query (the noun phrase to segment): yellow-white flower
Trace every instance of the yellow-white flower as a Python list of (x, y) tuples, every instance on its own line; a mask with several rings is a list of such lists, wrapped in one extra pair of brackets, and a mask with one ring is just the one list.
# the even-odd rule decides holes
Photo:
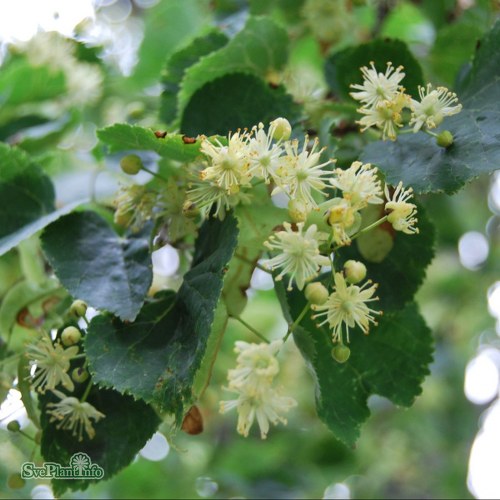
[(78, 353), (79, 348), (76, 346), (65, 348), (59, 343), (53, 344), (49, 337), (44, 337), (36, 343), (28, 345), (26, 351), (30, 366), (36, 366), (36, 370), (33, 377), (32, 384), (33, 388), (43, 393), (47, 390), (52, 390), (60, 384), (69, 391), (74, 391), (74, 384), (67, 372), (69, 371), (71, 361)]
[(394, 68), (391, 62), (387, 62), (387, 67), (385, 73), (377, 72), (373, 62), (370, 62), (371, 68), (365, 66), (361, 68), (364, 80), (362, 85), (358, 84), (351, 84), (351, 87), (358, 90), (357, 92), (351, 92), (350, 95), (355, 99), (363, 103), (368, 108), (375, 108), (380, 103), (384, 101), (392, 101), (395, 97), (397, 93), (403, 90), (400, 84), (401, 80), (406, 76), (402, 71), (403, 67), (401, 66)]
[(369, 128), (374, 127), (382, 130), (382, 139), (396, 140), (397, 128), (402, 127), (402, 118), (401, 113), (403, 108), (409, 105), (410, 99), (406, 94), (400, 93), (391, 99), (379, 101), (376, 106), (367, 108), (363, 107), (359, 108), (358, 112), (364, 115), (357, 123), (361, 125), (361, 131), (363, 132)]
[(446, 87), (439, 87), (433, 90), (431, 83), (424, 87), (419, 86), (419, 90), (420, 102), (412, 98), (411, 102), (412, 116), (409, 124), (414, 126), (414, 132), (420, 130), (424, 125), (428, 128), (434, 128), (440, 124), (445, 116), (450, 116), (458, 113), (462, 110), (462, 105), (458, 104), (458, 99), (455, 93), (451, 92)]
[(330, 183), (335, 187), (343, 192), (344, 198), (348, 199), (354, 207), (362, 208), (368, 204), (380, 204), (384, 202), (382, 195), (381, 181), (377, 177), (377, 168), (373, 167), (369, 164), (364, 164), (358, 161), (354, 161), (349, 168), (345, 170), (338, 168), (334, 170), (335, 177), (330, 179)]
[(351, 242), (350, 236), (355, 225), (355, 224), (360, 218), (357, 212), (359, 207), (354, 207), (349, 198), (337, 198), (325, 202), (322, 206), (326, 208), (328, 207), (328, 222), (332, 228), (332, 233), (335, 243), (342, 246), (349, 245)]
[(395, 230), (403, 232), (407, 234), (414, 234), (419, 232), (418, 228), (413, 226), (419, 221), (414, 216), (416, 213), (416, 205), (412, 203), (408, 203), (408, 200), (413, 196), (413, 191), (411, 187), (405, 190), (401, 181), (396, 188), (391, 198), (387, 185), (384, 187), (385, 195), (388, 201), (385, 206), (385, 209), (388, 214), (387, 219), (392, 225)]
[(270, 423), (276, 425), (280, 422), (286, 424), (287, 420), (281, 415), (297, 405), (296, 401), (292, 397), (283, 396), (275, 389), (269, 386), (258, 387), (257, 389), (251, 385), (245, 385), (238, 390), (231, 390), (239, 396), (232, 400), (224, 401), (220, 402), (220, 410), (222, 414), (236, 408), (238, 415), (237, 433), (247, 437), (254, 422), (256, 419), (259, 426), (262, 440), (266, 438), (270, 427)]
[(216, 137), (213, 142), (206, 138), (202, 139), (200, 150), (204, 154), (209, 158), (209, 165), (200, 174), (202, 179), (212, 182), (223, 189), (229, 194), (236, 194), (240, 189), (240, 185), (247, 185), (250, 181), (250, 176), (248, 172), (249, 163), (248, 156), (248, 143), (249, 137), (246, 132), (241, 133), (237, 132), (229, 136), (227, 146), (222, 144)]
[(235, 352), (238, 353), (237, 362), (237, 368), (228, 371), (229, 388), (240, 388), (246, 384), (258, 385), (260, 383), (270, 383), (279, 371), (279, 364), (275, 356), (283, 343), (280, 339), (269, 344), (265, 343), (255, 344), (242, 341), (237, 341), (235, 345)]
[(276, 278), (278, 280), (282, 279), (285, 274), (290, 274), (288, 289), (291, 290), (292, 281), (295, 281), (299, 289), (303, 289), (307, 281), (317, 276), (319, 268), (324, 265), (329, 265), (330, 263), (327, 257), (320, 255), (319, 246), (322, 241), (326, 241), (328, 237), (325, 233), (317, 232), (317, 226), (313, 224), (303, 233), (304, 223), (296, 223), (297, 231), (294, 231), (289, 223), (285, 222), (283, 225), (285, 229), (274, 234), (263, 244), (271, 250), (277, 250), (281, 252), (271, 259), (267, 260), (262, 264), (269, 269), (282, 268), (282, 270)]
[(285, 191), (291, 199), (295, 199), (303, 202), (307, 205), (312, 207), (317, 208), (317, 204), (312, 195), (314, 191), (322, 193), (326, 186), (325, 177), (331, 176), (331, 171), (322, 168), (332, 163), (332, 159), (320, 164), (319, 162), (322, 150), (316, 151), (319, 142), (316, 138), (310, 150), (306, 149), (309, 143), (307, 135), (301, 151), (299, 153), (299, 142), (295, 140), (285, 143), (286, 156), (281, 157), (281, 164), (277, 171), (277, 175), (275, 181), (279, 189)]
[(353, 328), (357, 324), (365, 334), (369, 333), (370, 322), (376, 325), (375, 316), (382, 313), (371, 308), (366, 304), (379, 299), (373, 296), (378, 286), (368, 281), (362, 286), (354, 285), (348, 285), (342, 273), (335, 273), (335, 289), (326, 302), (322, 305), (315, 305), (311, 306), (312, 310), (321, 311), (312, 318), (325, 318), (318, 326), (328, 323), (333, 332), (332, 335), (333, 342), (337, 342), (342, 341), (342, 330), (344, 326), (346, 330), (347, 342), (349, 342), (349, 328)]
[(267, 135), (264, 130), (264, 126), (261, 122), (257, 127), (253, 127), (252, 131), (254, 135), (248, 142), (247, 152), (250, 163), (249, 173), (263, 179), (268, 183), (274, 178), (276, 169), (280, 166), (280, 158), (283, 152), (280, 140), (273, 144), (274, 136), (277, 125), (273, 122), (269, 128)]
[(47, 406), (47, 414), (51, 415), (51, 422), (58, 421), (56, 428), (71, 431), (72, 435), (82, 442), (84, 430), (90, 439), (96, 435), (91, 420), (97, 422), (106, 416), (97, 410), (94, 406), (86, 402), (82, 402), (78, 399), (74, 397), (69, 397), (59, 391), (53, 391), (60, 400), (58, 403), (48, 403)]

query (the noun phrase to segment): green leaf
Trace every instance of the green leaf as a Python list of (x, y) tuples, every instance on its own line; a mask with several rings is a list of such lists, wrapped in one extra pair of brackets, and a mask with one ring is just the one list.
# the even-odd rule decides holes
[(97, 136), (101, 141), (109, 146), (109, 151), (112, 153), (120, 151), (137, 150), (148, 150), (157, 152), (160, 156), (181, 162), (190, 162), (196, 159), (200, 154), (199, 150), (200, 144), (200, 140), (192, 144), (185, 144), (180, 134), (169, 134), (163, 138), (156, 138), (153, 130), (138, 126), (126, 124), (116, 124), (97, 131)]
[(88, 202), (88, 199), (84, 199), (64, 206), (61, 208), (47, 214), (22, 227), (18, 230), (0, 239), (0, 255), (3, 255), (23, 241), (33, 235), (61, 217), (73, 211), (75, 208)]
[[(350, 331), (350, 356), (346, 363), (340, 364), (332, 358), (331, 332), (324, 327), (317, 328), (308, 314), (294, 332), (294, 339), (314, 376), (316, 387), (316, 404), (318, 415), (338, 439), (349, 446), (353, 447), (360, 434), (361, 424), (369, 417), (370, 413), (367, 402), (370, 395), (375, 394), (388, 398), (397, 405), (408, 407), (421, 392), (421, 385), (425, 377), (429, 372), (428, 366), (432, 360), (432, 339), (431, 334), (415, 303), (408, 303), (403, 310), (389, 312), (380, 317), (378, 326), (372, 328), (366, 337), (358, 328)], [(305, 299), (300, 292), (295, 291), (288, 295), (288, 303), (294, 320), (305, 305)], [(280, 296), (286, 296), (282, 282), (277, 282)]]
[[(86, 436), (81, 442), (77, 437), (73, 437), (69, 430), (57, 429), (57, 422), (50, 422), (50, 416), (46, 414), (47, 404), (59, 400), (51, 393), (39, 396), (42, 413), (41, 417), (42, 431), (41, 452), (45, 462), (54, 462), (67, 467), (72, 455), (76, 453), (85, 453), (90, 457), (91, 461), (104, 469), (104, 475), (102, 480), (107, 480), (129, 464), (156, 430), (159, 424), (160, 420), (153, 409), (142, 401), (135, 401), (132, 397), (119, 394), (115, 391), (93, 388), (86, 400), (106, 417), (93, 425), (96, 434), (92, 440)], [(99, 481), (99, 479), (84, 478), (86, 479), (52, 479), (52, 485), (57, 498), (67, 490), (84, 490), (92, 483)]]
[(54, 211), (54, 188), (49, 178), (34, 164), (26, 153), (19, 149), (0, 143), (0, 198), (1, 202), (0, 213), (0, 247), (9, 246), (7, 237), (11, 235), (15, 239), (14, 233), (19, 231), (23, 232), (24, 228), (40, 218)]
[(152, 280), (151, 259), (149, 251), (149, 236), (146, 232), (119, 237), (107, 222), (94, 212), (86, 211), (66, 215), (47, 227), (42, 235), (42, 248), (58, 279), (73, 297), (84, 300), (93, 307), (109, 311), (125, 320), (134, 320), (140, 310)]
[(417, 193), (442, 192), (449, 194), (456, 192), (467, 182), (482, 174), (494, 172), (500, 163), (500, 78), (500, 55), (498, 48), (500, 41), (500, 22), (497, 22), (491, 32), (484, 37), (476, 54), (471, 71), (464, 86), (463, 92), (459, 97), (464, 107), (459, 114), (446, 118), (439, 130), (448, 130), (454, 135), (454, 144), (447, 149), (439, 147), (433, 138), (422, 132), (400, 136), (395, 142), (378, 141), (367, 145), (361, 157), (362, 161), (376, 164), (385, 175), (388, 182), (395, 185), (401, 180), (405, 185), (412, 186)]
[(227, 74), (239, 72), (251, 73), (262, 78), (283, 68), (287, 59), (288, 36), (286, 31), (269, 18), (261, 17), (250, 17), (242, 31), (237, 34), (226, 46), (211, 54), (201, 58), (199, 62), (188, 69), (185, 74), (178, 97), (179, 113), (182, 114), (193, 94), (207, 83)]
[(349, 94), (352, 90), (350, 84), (362, 84), (363, 78), (360, 70), (361, 66), (369, 66), (372, 60), (378, 71), (385, 72), (387, 62), (392, 62), (394, 67), (404, 66), (405, 77), (402, 82), (408, 93), (414, 96), (418, 96), (418, 85), (424, 85), (421, 67), (404, 42), (391, 39), (379, 39), (371, 42), (348, 48), (334, 54), (325, 63), (325, 74), (327, 82), (331, 89), (343, 99), (354, 101)]
[(3, 67), (0, 73), (0, 101), (3, 106), (12, 106), (30, 103), (38, 102), (59, 97), (66, 92), (66, 85), (63, 71), (56, 71), (46, 66), (33, 67), (23, 58), (17, 58), (10, 63)]
[(222, 287), (225, 269), (233, 254), (237, 239), (236, 219), (229, 215), (223, 222), (213, 219), (207, 220), (200, 230), (196, 245), (192, 268), (184, 277), (183, 283), (178, 293), (166, 292), (145, 305), (134, 323), (122, 323), (109, 316), (98, 316), (92, 320), (85, 341), (90, 370), (96, 382), (103, 386), (111, 386), (121, 392), (125, 392), (154, 404), (162, 411), (174, 413), (179, 424), (186, 409), (193, 400), (192, 386), (206, 349)]
[(140, 47), (138, 57), (138, 63), (134, 69), (134, 73), (130, 80), (130, 84), (143, 86), (153, 84), (157, 82), (166, 59), (174, 51), (199, 32), (200, 28), (211, 22), (206, 0), (182, 0), (182, 2), (172, 1), (162, 1), (145, 12), (144, 38)]
[(292, 97), (286, 93), (282, 87), (272, 88), (259, 78), (250, 74), (236, 73), (226, 75), (208, 83), (194, 93), (184, 111), (181, 122), (181, 130), (188, 135), (206, 134), (210, 135), (217, 134), (225, 135), (230, 131), (234, 131), (240, 128), (249, 128), (261, 122), (267, 124), (272, 120), (280, 116), (286, 117), (292, 122), (296, 120), (299, 114), (299, 107), (293, 101)]
[(435, 232), (433, 224), (429, 221), (422, 206), (418, 205), (417, 213), (419, 234), (407, 235), (398, 231), (394, 231), (389, 223), (366, 234), (366, 238), (370, 238), (375, 231), (385, 231), (389, 233), (394, 241), (393, 247), (381, 263), (369, 262), (361, 255), (357, 242), (353, 242), (350, 246), (340, 249), (336, 257), (338, 263), (337, 270), (341, 268), (346, 260), (352, 259), (364, 262), (367, 268), (367, 278), (379, 284), (377, 295), (380, 299), (376, 306), (384, 311), (403, 308), (405, 304), (411, 300), (422, 283), (425, 277), (427, 267), (434, 257), (434, 246)]
[(179, 91), (182, 80), (187, 69), (199, 61), (201, 57), (205, 56), (219, 49), (227, 43), (228, 39), (224, 34), (218, 31), (212, 31), (204, 35), (195, 38), (190, 44), (171, 55), (167, 62), (166, 69), (162, 80), (163, 88), (161, 99), (160, 118), (166, 123), (172, 122), (177, 116), (177, 95)]

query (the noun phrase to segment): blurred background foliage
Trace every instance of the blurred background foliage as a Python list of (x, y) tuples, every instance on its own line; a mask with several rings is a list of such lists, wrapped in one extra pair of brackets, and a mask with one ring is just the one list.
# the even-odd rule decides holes
[[(264, 442), (254, 432), (247, 440), (235, 433), (235, 415), (220, 416), (216, 411), (227, 369), (235, 363), (232, 348), (235, 339), (254, 340), (240, 324), (230, 322), (210, 386), (199, 405), (205, 428), (200, 435), (170, 434), (168, 424), (162, 427), (169, 444), (159, 437), (122, 473), (79, 494), (65, 494), (64, 498), (389, 498), (483, 498), (500, 494), (500, 480), (493, 474), (469, 474), (470, 451), (481, 425), (486, 423), (488, 405), (494, 408), (498, 394), (500, 361), (500, 244), (500, 175), (475, 181), (453, 197), (434, 195), (422, 198), (438, 231), (437, 253), (417, 300), (435, 336), (435, 358), (421, 395), (410, 410), (401, 410), (383, 398), (371, 397), (372, 418), (365, 425), (356, 449), (349, 449), (335, 440), (315, 415), (311, 378), (296, 348), (290, 344), (281, 376), (289, 394), (299, 401), (299, 407), (290, 414), (288, 426), (274, 429)], [(160, 76), (169, 55), (216, 24), (230, 37), (241, 28), (249, 14), (271, 16), (288, 29), (291, 46), (289, 62), (284, 75), (267, 75), (270, 84), (284, 81), (297, 102), (302, 102), (315, 128), (340, 162), (347, 162), (359, 152), (359, 134), (342, 131), (342, 122), (329, 120), (318, 97), (327, 94), (323, 73), (324, 56), (375, 35), (404, 40), (419, 60), (429, 81), (453, 87), (469, 62), (478, 41), (498, 15), (498, 3), (493, 0), (348, 1), (308, 0), (133, 0), (89, 1), (93, 18), (82, 21), (75, 28), (78, 61), (97, 67), (103, 83), (98, 97), (85, 103), (58, 100), (57, 79), (52, 78), (53, 91), (43, 97), (31, 83), (21, 79), (23, 49), (29, 37), (28, 19), (24, 19), (24, 33), (18, 40), (4, 21), (0, 89), (9, 71), (16, 80), (19, 97), (1, 104), (0, 137), (31, 152), (55, 179), (58, 203), (81, 197), (94, 182), (99, 198), (111, 195), (121, 180), (116, 157), (97, 163), (92, 155), (96, 128), (119, 120), (159, 127)], [(22, 422), (22, 414), (12, 397), (2, 406), (0, 438), (0, 498), (48, 498), (44, 480), (30, 481), (20, 490), (7, 487), (8, 476), (19, 471), (22, 463), (32, 458), (33, 442), (4, 430), (13, 410)], [(243, 317), (271, 337), (281, 337), (287, 328), (280, 320), (275, 294), (263, 276), (256, 273)], [(13, 250), (0, 259), (0, 297), (18, 278), (24, 265)], [(487, 471), (500, 461), (499, 431), (490, 435), (490, 449), (474, 457), (476, 470)], [(62, 4), (49, 10), (46, 29), (59, 29), (66, 15)], [(0, 18), (7, 19), (15, 7), (0, 5)], [(25, 432), (33, 436), (34, 430), (26, 423)], [(345, 13), (331, 8), (342, 3)], [(490, 424), (500, 428), (499, 418)], [(46, 154), (47, 146), (58, 146)]]

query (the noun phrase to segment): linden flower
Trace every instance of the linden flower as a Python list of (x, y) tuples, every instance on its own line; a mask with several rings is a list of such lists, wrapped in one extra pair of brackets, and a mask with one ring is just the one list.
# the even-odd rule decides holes
[(397, 93), (403, 90), (399, 84), (406, 74), (402, 72), (403, 67), (394, 68), (391, 62), (387, 62), (387, 67), (385, 73), (377, 72), (373, 62), (370, 62), (371, 68), (365, 66), (361, 68), (364, 80), (362, 85), (356, 84), (350, 84), (351, 87), (360, 91), (349, 93), (354, 99), (362, 102), (367, 108), (374, 108), (380, 103), (384, 101), (389, 101), (393, 100)]
[(316, 151), (319, 142), (316, 138), (310, 151), (307, 150), (308, 138), (306, 135), (303, 146), (299, 153), (299, 144), (297, 140), (285, 143), (286, 156), (281, 158), (281, 165), (277, 172), (277, 176), (275, 180), (279, 188), (288, 193), (289, 197), (303, 202), (307, 205), (317, 208), (317, 204), (312, 195), (312, 190), (321, 193), (326, 186), (324, 176), (331, 176), (331, 171), (321, 169), (333, 162), (329, 160), (321, 164), (318, 164), (321, 154), (323, 150)]
[(372, 168), (370, 164), (363, 164), (358, 161), (354, 161), (349, 168), (345, 170), (338, 168), (334, 171), (336, 177), (330, 179), (330, 183), (335, 187), (343, 191), (343, 196), (350, 201), (352, 205), (358, 208), (362, 208), (368, 204), (379, 204), (385, 201), (379, 196), (383, 195), (380, 181), (377, 177), (377, 168)]
[(202, 139), (200, 150), (210, 159), (209, 166), (202, 171), (200, 175), (203, 180), (210, 180), (222, 188), (229, 194), (235, 194), (239, 191), (240, 185), (249, 183), (247, 150), (248, 144), (248, 135), (245, 131), (241, 134), (238, 132), (229, 136), (227, 146), (222, 145), (218, 139), (215, 139), (215, 144), (210, 141), (206, 138)]
[(342, 273), (335, 273), (335, 289), (323, 305), (316, 305), (310, 306), (314, 311), (322, 311), (312, 317), (317, 318), (325, 317), (324, 321), (318, 324), (321, 326), (327, 322), (333, 330), (332, 339), (334, 343), (342, 341), (342, 330), (345, 324), (347, 339), (349, 343), (349, 329), (357, 325), (360, 327), (365, 334), (369, 334), (369, 327), (370, 323), (377, 324), (374, 316), (382, 313), (371, 308), (366, 304), (379, 299), (373, 296), (378, 286), (368, 281), (363, 286), (351, 285), (347, 284)]
[(353, 206), (350, 200), (345, 198), (335, 198), (321, 205), (326, 208), (328, 207), (328, 222), (332, 228), (332, 233), (335, 244), (343, 246), (351, 244), (350, 234), (352, 234), (352, 229), (356, 227), (355, 223), (359, 220), (359, 215), (357, 215), (358, 208)]
[(249, 140), (247, 152), (250, 163), (249, 173), (264, 179), (266, 183), (269, 183), (271, 178), (274, 178), (276, 170), (280, 163), (280, 158), (283, 152), (280, 141), (274, 144), (273, 143), (274, 136), (278, 125), (276, 122), (272, 122), (267, 133), (264, 132), (264, 124), (259, 123), (258, 127), (253, 127), (252, 131), (255, 135)]
[(429, 84), (425, 87), (419, 86), (419, 90), (420, 102), (411, 99), (412, 116), (409, 125), (414, 124), (414, 132), (420, 130), (424, 125), (428, 128), (434, 128), (440, 124), (445, 116), (450, 116), (458, 113), (462, 110), (462, 105), (458, 104), (458, 99), (455, 93), (451, 92), (446, 88), (442, 87), (432, 90), (432, 85)]
[(235, 345), (235, 352), (239, 354), (237, 358), (238, 367), (228, 371), (229, 388), (240, 388), (244, 385), (249, 383), (254, 385), (260, 382), (270, 383), (279, 371), (279, 364), (275, 356), (284, 342), (277, 340), (269, 344), (265, 343), (257, 344), (249, 343), (241, 341), (237, 341)]
[(287, 412), (298, 404), (293, 398), (285, 396), (281, 396), (278, 391), (270, 387), (264, 387), (256, 388), (251, 385), (245, 385), (240, 389), (231, 391), (239, 394), (236, 399), (220, 402), (220, 412), (225, 413), (236, 408), (238, 415), (237, 432), (247, 438), (250, 429), (256, 419), (259, 426), (262, 439), (266, 439), (271, 424), (276, 425), (280, 422), (286, 425), (288, 421), (279, 414)]
[(39, 342), (27, 346), (26, 354), (29, 360), (29, 364), (32, 366), (36, 365), (36, 369), (32, 383), (33, 388), (43, 393), (48, 389), (52, 390), (61, 383), (68, 391), (74, 391), (74, 386), (73, 381), (67, 373), (70, 367), (70, 362), (78, 353), (79, 348), (76, 346), (65, 348), (59, 343), (53, 344), (49, 338), (43, 337)]
[(95, 435), (95, 431), (92, 424), (91, 419), (97, 422), (106, 416), (90, 404), (86, 402), (80, 402), (76, 397), (68, 397), (60, 391), (53, 391), (61, 401), (57, 403), (48, 403), (47, 408), (52, 408), (46, 412), (51, 416), (50, 422), (58, 421), (57, 429), (70, 430), (75, 438), (77, 435), (79, 441), (83, 441), (84, 430), (91, 440)]
[(116, 209), (114, 215), (114, 222), (125, 227), (130, 227), (133, 231), (137, 231), (141, 229), (147, 221), (151, 219), (153, 215), (153, 210), (157, 201), (157, 197), (156, 193), (149, 191), (145, 186), (131, 185), (132, 186), (122, 188), (120, 192), (114, 201)]
[(358, 112), (364, 115), (360, 120), (356, 122), (362, 126), (361, 133), (372, 127), (376, 127), (382, 130), (382, 139), (396, 140), (397, 128), (402, 127), (402, 120), (401, 113), (403, 108), (409, 104), (410, 97), (405, 94), (399, 93), (391, 100), (385, 100), (378, 102), (376, 106), (372, 108), (361, 107)]
[(318, 231), (316, 225), (311, 225), (303, 234), (304, 223), (297, 223), (298, 231), (293, 231), (291, 225), (285, 221), (284, 225), (285, 231), (280, 231), (272, 235), (264, 245), (271, 250), (279, 250), (281, 253), (271, 259), (264, 262), (263, 265), (271, 270), (279, 267), (284, 268), (275, 280), (281, 280), (285, 274), (290, 273), (291, 274), (288, 286), (288, 290), (292, 289), (291, 283), (294, 279), (300, 291), (308, 281), (316, 276), (320, 267), (329, 265), (330, 263), (327, 257), (320, 255), (319, 248), (320, 243), (328, 238), (326, 234)]
[(407, 202), (412, 196), (413, 191), (411, 187), (404, 191), (402, 182), (400, 182), (397, 187), (391, 199), (387, 185), (384, 187), (385, 195), (388, 201), (385, 206), (386, 211), (388, 215), (387, 219), (392, 225), (395, 230), (403, 232), (407, 234), (414, 234), (419, 232), (418, 228), (413, 227), (418, 222), (417, 218), (413, 217), (416, 213), (416, 205)]

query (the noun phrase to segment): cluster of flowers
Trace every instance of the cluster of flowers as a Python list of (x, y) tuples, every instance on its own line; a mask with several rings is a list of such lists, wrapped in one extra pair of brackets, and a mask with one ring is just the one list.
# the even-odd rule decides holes
[[(27, 346), (26, 354), (32, 369), (32, 388), (42, 394), (49, 390), (59, 399), (59, 403), (47, 403), (47, 414), (51, 416), (51, 422), (58, 422), (56, 427), (71, 431), (72, 435), (82, 441), (85, 432), (91, 440), (95, 435), (92, 420), (97, 422), (106, 416), (85, 400), (85, 396), (80, 399), (73, 396), (69, 396), (55, 387), (61, 386), (71, 394), (75, 389), (74, 382), (84, 382), (88, 377), (86, 370), (81, 368), (75, 368), (69, 376), (69, 372), (72, 361), (80, 357), (78, 344), (81, 339), (81, 333), (76, 327), (68, 326), (62, 332), (60, 340), (54, 341), (44, 332), (38, 341)], [(72, 311), (84, 312), (86, 305), (81, 301), (74, 301)]]
[(266, 439), (271, 423), (275, 425), (281, 422), (286, 424), (286, 419), (279, 415), (288, 411), (297, 404), (293, 398), (281, 395), (278, 389), (273, 387), (273, 381), (279, 370), (279, 364), (276, 355), (283, 344), (282, 340), (277, 340), (270, 343), (252, 344), (241, 341), (237, 341), (235, 345), (235, 351), (238, 355), (236, 368), (228, 371), (228, 390), (239, 395), (236, 399), (220, 402), (220, 409), (222, 414), (236, 408), (238, 413), (237, 432), (246, 437), (255, 420), (259, 425), (262, 439)]
[(451, 92), (446, 87), (439, 87), (433, 89), (431, 83), (424, 87), (419, 86), (419, 100), (414, 99), (409, 95), (405, 93), (405, 88), (399, 84), (405, 76), (402, 66), (395, 68), (388, 61), (385, 73), (378, 72), (372, 61), (369, 68), (365, 66), (361, 68), (363, 79), (363, 84), (352, 84), (351, 88), (358, 90), (349, 94), (363, 105), (357, 111), (364, 115), (358, 122), (361, 126), (361, 132), (374, 126), (382, 131), (382, 139), (388, 139), (395, 140), (399, 128), (403, 126), (403, 109), (407, 108), (411, 110), (409, 125), (413, 127), (413, 132), (417, 132), (422, 129), (426, 131), (440, 125), (444, 117), (459, 113), (462, 108), (455, 93)]

